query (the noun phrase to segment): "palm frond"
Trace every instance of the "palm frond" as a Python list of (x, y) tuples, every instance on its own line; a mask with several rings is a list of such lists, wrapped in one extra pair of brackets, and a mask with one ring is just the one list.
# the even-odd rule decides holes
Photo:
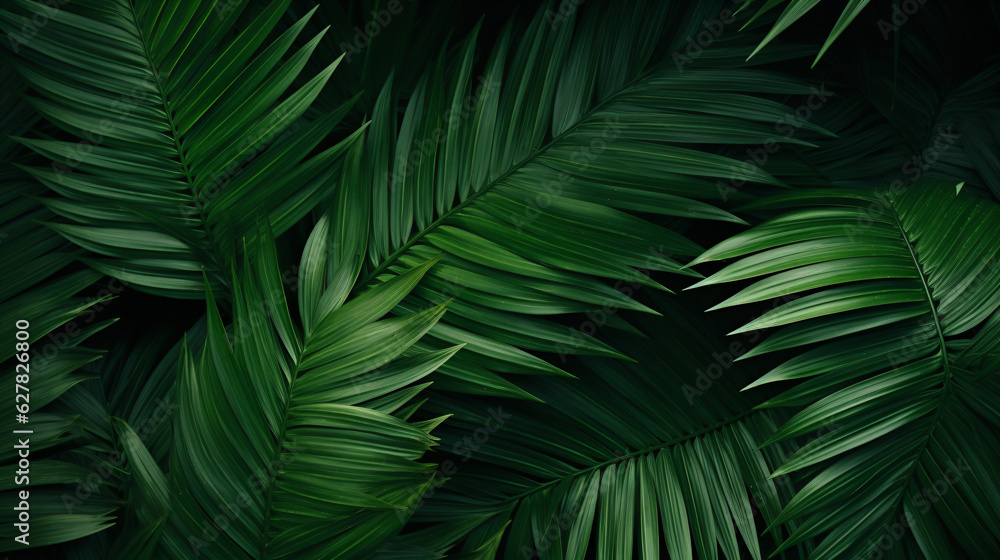
[(910, 529), (902, 537), (929, 558), (955, 557), (958, 553), (939, 550), (954, 542), (972, 558), (990, 558), (1000, 554), (1000, 502), (994, 469), (998, 439), (996, 409), (986, 405), (998, 396), (995, 364), (1000, 351), (1000, 260), (1000, 206), (947, 184), (925, 184), (875, 194), (842, 190), (795, 193), (774, 200), (777, 207), (799, 207), (712, 247), (696, 263), (744, 257), (696, 285), (706, 285), (762, 277), (716, 307), (722, 308), (784, 295), (801, 295), (735, 331), (784, 327), (740, 359), (773, 351), (796, 349), (800, 352), (747, 387), (794, 379), (801, 382), (763, 405), (805, 407), (768, 440), (768, 444), (813, 431), (823, 424), (839, 424), (830, 436), (806, 445), (775, 471), (779, 474), (815, 467), (810, 481), (792, 500), (775, 523), (797, 518), (803, 523), (784, 546), (825, 535), (811, 559), (868, 555), (880, 545), (882, 528), (906, 519)]
[[(810, 95), (808, 84), (763, 71), (737, 70), (751, 44), (741, 38), (722, 40), (718, 52), (695, 65), (649, 64), (653, 54), (697, 31), (702, 22), (678, 17), (664, 4), (654, 3), (626, 13), (605, 5), (584, 6), (552, 28), (546, 15), (554, 4), (546, 3), (521, 34), (508, 25), (490, 53), (480, 76), (475, 76), (476, 29), (446, 61), (445, 48), (420, 79), (397, 128), (394, 83), (391, 79), (379, 94), (367, 137), (363, 170), (343, 181), (359, 181), (373, 189), (367, 275), (361, 286), (373, 285), (381, 275), (443, 252), (442, 260), (401, 308), (402, 312), (451, 299), (450, 313), (429, 332), (436, 344), (466, 343), (466, 356), (480, 367), (466, 367), (461, 356), (441, 370), (468, 391), (499, 385), (497, 373), (562, 374), (562, 369), (526, 351), (620, 357), (621, 353), (590, 336), (573, 332), (545, 316), (580, 313), (606, 307), (650, 311), (608, 284), (617, 281), (664, 289), (648, 275), (657, 271), (693, 275), (680, 261), (700, 252), (699, 246), (673, 230), (684, 220), (742, 221), (716, 205), (727, 199), (714, 181), (732, 179), (775, 185), (785, 184), (767, 172), (717, 152), (720, 144), (730, 148), (773, 142), (812, 145), (800, 139), (774, 136), (774, 124), (794, 111), (768, 96)], [(794, 48), (774, 53), (769, 62), (798, 55)], [(751, 113), (740, 108), (745, 103), (758, 109)], [(744, 79), (735, 87), (734, 72)]]
[(425, 385), (414, 385), (457, 351), (458, 346), (433, 352), (414, 351), (413, 344), (441, 317), (443, 305), (403, 317), (378, 321), (410, 291), (435, 261), (431, 260), (343, 303), (354, 281), (351, 261), (338, 263), (327, 248), (337, 238), (331, 213), (322, 218), (309, 240), (300, 267), (298, 287), (309, 323), (304, 329), (294, 325), (286, 302), (273, 243), (266, 233), (233, 281), (237, 288), (232, 329), (226, 330), (209, 288), (206, 344), (199, 354), (183, 350), (176, 390), (179, 405), (170, 460), (171, 515), (164, 533), (164, 554), (172, 558), (331, 558), (364, 558), (406, 522), (405, 508), (427, 484), (432, 465), (418, 462), (436, 440), (429, 432), (445, 418), (406, 422), (413, 409), (404, 405)]
[[(576, 380), (540, 376), (527, 385), (545, 404), (485, 397), (456, 398), (433, 391), (425, 408), (430, 413), (447, 410), (455, 414), (438, 431), (445, 454), (435, 477), (440, 488), (431, 488), (415, 508), (414, 521), (424, 528), (399, 536), (375, 558), (577, 558), (602, 557), (633, 558), (716, 558), (720, 547), (724, 558), (738, 559), (745, 548), (754, 559), (763, 557), (756, 520), (762, 520), (761, 527), (774, 520), (793, 488), (768, 479), (776, 458), (758, 450), (783, 418), (779, 412), (753, 410), (754, 403), (738, 390), (747, 373), (738, 366), (716, 375), (718, 351), (728, 343), (698, 320), (698, 316), (664, 297), (653, 297), (663, 317), (641, 317), (636, 324), (649, 338), (623, 334), (612, 339), (638, 363), (589, 358), (577, 363)], [(678, 324), (690, 325), (684, 330), (672, 328)]]
[(48, 200), (49, 209), (73, 222), (49, 226), (80, 246), (105, 257), (88, 261), (94, 269), (151, 292), (183, 298), (202, 298), (201, 270), (206, 270), (215, 289), (227, 285), (227, 272), (238, 249), (231, 242), (253, 231), (259, 213), (280, 233), (300, 219), (318, 202), (346, 142), (310, 155), (339, 121), (351, 102), (310, 123), (299, 119), (334, 71), (335, 61), (297, 90), (288, 89), (315, 47), (318, 36), (293, 53), (288, 51), (309, 15), (268, 44), (266, 39), (288, 4), (288, 0), (270, 3), (244, 30), (230, 37), (230, 28), (246, 2), (127, 0), (74, 2), (55, 10), (29, 0), (13, 0), (0, 17), (0, 29), (15, 36), (20, 16), (46, 18), (47, 24), (19, 48), (18, 68), (36, 93), (30, 104), (66, 134), (59, 138), (21, 138), (21, 142), (54, 162), (50, 168), (28, 167), (34, 177), (63, 197)]
[[(59, 407), (59, 400), (81, 383), (96, 376), (79, 370), (87, 364), (101, 358), (102, 352), (81, 347), (81, 343), (113, 321), (104, 321), (81, 327), (74, 321), (72, 325), (80, 329), (69, 335), (59, 332), (65, 337), (57, 348), (50, 343), (44, 353), (29, 349), (30, 360), (12, 360), (11, 369), (26, 379), (13, 378), (17, 385), (13, 394), (22, 395), (14, 400), (27, 405), (27, 425), (16, 425), (14, 429), (28, 432), (5, 431), (0, 441), (4, 447), (0, 460), (5, 470), (11, 474), (0, 487), (3, 503), (9, 505), (4, 512), (0, 551), (5, 552), (28, 548), (36, 548), (77, 539), (110, 527), (119, 504), (114, 497), (100, 494), (84, 502), (72, 497), (77, 503), (67, 503), (67, 498), (93, 471), (88, 464), (65, 460), (61, 455), (67, 447), (79, 448), (89, 441), (81, 435), (88, 427), (78, 410), (66, 410)], [(29, 458), (28, 469), (19, 464), (24, 454)], [(21, 512), (27, 509), (28, 523), (22, 526)], [(15, 541), (19, 536), (27, 542)], [(16, 508), (22, 502), (29, 505)]]

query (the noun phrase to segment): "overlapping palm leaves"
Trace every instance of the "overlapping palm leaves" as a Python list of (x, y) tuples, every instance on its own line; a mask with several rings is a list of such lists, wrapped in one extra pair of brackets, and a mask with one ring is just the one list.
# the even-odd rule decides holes
[(247, 2), (82, 1), (56, 9), (25, 0), (15, 0), (0, 21), (6, 34), (17, 37), (19, 17), (44, 19), (45, 27), (19, 47), (19, 69), (37, 94), (30, 102), (46, 119), (76, 137), (71, 140), (25, 138), (20, 141), (54, 162), (49, 168), (32, 167), (27, 170), (39, 181), (64, 197), (47, 201), (48, 208), (76, 223), (49, 226), (79, 245), (103, 256), (89, 262), (95, 270), (129, 282), (137, 288), (173, 297), (202, 298), (201, 269), (206, 269), (214, 286), (224, 286), (237, 249), (232, 241), (253, 230), (257, 213), (262, 211), (277, 233), (290, 228), (318, 202), (347, 141), (309, 157), (310, 152), (331, 132), (351, 103), (308, 123), (298, 121), (336, 67), (336, 61), (295, 91), (287, 91), (315, 47), (317, 36), (296, 51), (289, 51), (308, 15), (270, 43), (264, 43), (289, 2), (272, 2), (240, 33), (231, 28)]
[[(466, 350), (442, 370), (462, 379), (467, 390), (477, 385), (499, 386), (495, 373), (560, 373), (559, 369), (525, 351), (622, 357), (614, 349), (585, 334), (576, 333), (539, 316), (585, 312), (608, 304), (623, 309), (645, 309), (599, 279), (622, 280), (660, 289), (659, 284), (637, 269), (689, 274), (675, 258), (694, 257), (702, 249), (673, 230), (635, 216), (639, 212), (675, 219), (742, 221), (708, 202), (726, 200), (713, 180), (735, 180), (783, 185), (768, 172), (700, 147), (713, 144), (756, 145), (774, 138), (774, 124), (793, 112), (764, 95), (807, 95), (813, 90), (802, 82), (748, 69), (739, 88), (731, 86), (725, 69), (741, 64), (747, 41), (724, 45), (702, 69), (647, 62), (662, 45), (652, 39), (664, 25), (681, 37), (695, 32), (700, 22), (684, 19), (655, 3), (641, 17), (598, 6), (573, 27), (572, 17), (550, 29), (546, 15), (555, 5), (541, 8), (521, 35), (506, 29), (490, 53), (481, 77), (472, 76), (477, 31), (464, 40), (446, 74), (444, 50), (416, 85), (397, 130), (394, 84), (391, 78), (378, 97), (366, 143), (363, 171), (349, 179), (372, 185), (372, 216), (367, 279), (443, 251), (442, 261), (401, 309), (452, 299), (451, 313), (429, 333), (439, 343), (467, 343)], [(782, 143), (810, 145), (801, 139), (780, 137)], [(738, 108), (743, 103), (758, 109), (751, 114)], [(770, 59), (794, 56), (785, 49)]]
[(451, 356), (460, 347), (428, 352), (412, 349), (413, 344), (442, 316), (443, 305), (398, 318), (378, 320), (402, 299), (436, 261), (425, 262), (344, 303), (353, 281), (343, 282), (341, 266), (327, 256), (331, 224), (323, 217), (307, 243), (300, 269), (299, 290), (311, 320), (305, 330), (294, 324), (288, 309), (271, 236), (265, 234), (235, 279), (234, 324), (227, 332), (209, 290), (207, 340), (201, 353), (182, 352), (176, 391), (178, 405), (170, 467), (170, 497), (173, 514), (164, 533), (164, 547), (169, 557), (244, 558), (365, 558), (408, 519), (405, 510), (427, 485), (433, 465), (417, 462), (437, 440), (428, 434), (444, 417), (417, 422), (406, 422), (415, 409), (409, 402), (424, 385), (414, 385)]
[[(637, 361), (633, 364), (610, 359), (586, 359), (586, 365), (572, 369), (580, 378), (568, 384), (559, 378), (536, 378), (528, 386), (545, 404), (485, 398), (467, 399), (433, 393), (427, 407), (455, 414), (438, 432), (445, 452), (438, 474), (439, 489), (428, 492), (413, 518), (431, 527), (397, 537), (379, 557), (431, 558), (451, 550), (462, 558), (507, 558), (662, 558), (718, 558), (740, 558), (741, 550), (762, 558), (754, 514), (773, 522), (791, 491), (790, 479), (768, 480), (777, 459), (758, 450), (783, 418), (772, 411), (753, 411), (753, 402), (738, 390), (746, 376), (738, 365), (721, 376), (712, 373), (713, 384), (701, 393), (697, 379), (728, 344), (720, 334), (706, 328), (676, 330), (674, 324), (698, 325), (695, 313), (660, 295), (651, 301), (663, 317), (641, 317), (635, 324), (649, 338), (626, 334), (613, 337), (615, 344)], [(766, 452), (785, 453), (789, 451), (773, 447)]]
[(0, 220), (0, 261), (6, 274), (0, 302), (1, 331), (7, 340), (14, 341), (20, 320), (27, 320), (26, 352), (11, 342), (1, 354), (10, 368), (13, 391), (21, 395), (17, 403), (30, 405), (33, 435), (4, 433), (2, 463), (11, 476), (6, 479), (0, 499), (5, 505), (2, 550), (9, 550), (23, 546), (12, 539), (20, 533), (13, 523), (20, 521), (14, 508), (21, 501), (14, 474), (18, 470), (19, 450), (14, 446), (27, 437), (37, 460), (30, 491), (34, 497), (35, 543), (40, 545), (74, 539), (108, 527), (117, 505), (103, 499), (94, 500), (73, 512), (65, 512), (61, 492), (50, 488), (52, 483), (70, 483), (77, 477), (86, 477), (91, 471), (85, 466), (61, 463), (52, 459), (61, 447), (82, 443), (74, 435), (84, 426), (77, 413), (49, 408), (37, 415), (32, 412), (58, 400), (68, 389), (97, 375), (81, 369), (101, 356), (102, 352), (80, 346), (88, 338), (113, 322), (97, 319), (93, 306), (100, 306), (105, 298), (80, 294), (102, 277), (98, 272), (74, 266), (74, 256), (84, 253), (40, 222), (56, 217), (36, 199), (50, 192), (14, 166), (31, 160), (30, 152), (14, 140), (37, 124), (38, 117), (23, 99), (25, 85), (9, 64), (4, 65), (1, 78), (5, 86), (0, 102), (0, 179), (2, 183), (3, 211)]
[[(487, 46), (477, 26), (459, 42), (382, 56), (420, 25), (415, 5), (394, 21), (404, 32), (359, 55), (357, 69), (324, 91), (341, 48), (322, 31), (339, 10), (302, 8), (302, 3), (82, 1), (54, 8), (17, 0), (0, 10), (0, 26), (13, 38), (24, 15), (48, 22), (18, 45), (17, 69), (33, 90), (25, 97), (44, 124), (23, 107), (4, 112), (4, 178), (17, 176), (3, 224), (39, 241), (38, 260), (20, 262), (0, 244), (4, 265), (30, 272), (6, 294), (50, 315), (52, 329), (84, 310), (86, 302), (70, 298), (105, 273), (155, 295), (208, 299), (207, 318), (157, 364), (165, 340), (101, 367), (77, 368), (99, 354), (76, 348), (90, 328), (61, 350), (46, 404), (53, 477), (40, 477), (39, 545), (84, 536), (61, 549), (80, 558), (307, 558), (678, 557), (761, 557), (771, 552), (821, 558), (872, 552), (903, 513), (913, 524), (886, 554), (897, 557), (994, 557), (998, 547), (996, 451), (979, 443), (996, 440), (998, 335), (995, 205), (977, 199), (996, 191), (994, 68), (956, 80), (919, 47), (936, 30), (932, 18), (901, 39), (898, 73), (886, 62), (874, 88), (832, 101), (804, 122), (794, 108), (823, 74), (797, 80), (758, 66), (814, 54), (816, 49), (765, 43), (818, 2), (792, 1), (782, 15), (764, 12), (725, 31), (695, 57), (673, 58), (725, 5), (546, 3), (523, 28), (513, 21)], [(725, 343), (673, 296), (622, 294), (625, 284), (650, 292), (698, 273), (683, 265), (704, 251), (686, 231), (692, 223), (738, 224), (803, 206), (708, 250), (697, 263), (755, 252), (702, 284), (769, 276), (724, 305), (807, 292), (747, 328), (804, 318), (805, 329), (780, 331), (751, 353), (800, 352), (759, 381), (808, 379), (786, 392), (736, 391), (760, 373), (759, 358), (737, 364), (695, 400), (683, 388)], [(936, 127), (960, 122), (959, 139), (924, 172), (954, 181), (936, 188), (893, 183), (891, 195), (869, 194), (935, 141)], [(118, 449), (126, 459), (73, 518), (50, 506), (64, 487)], [(798, 127), (764, 167), (744, 166), (742, 151), (775, 141), (775, 124), (793, 119)], [(310, 234), (297, 267), (282, 259), (272, 238), (293, 227)], [(153, 403), (167, 397), (180, 406), (167, 423), (143, 431)], [(605, 332), (576, 332), (565, 325), (603, 308)], [(867, 2), (850, 2), (820, 51), (822, 55)], [(789, 457), (789, 440), (833, 425), (838, 428)], [(736, 209), (729, 203), (791, 186), (789, 194)], [(372, 119), (355, 132), (342, 123), (360, 89), (366, 90), (351, 117)], [(398, 62), (433, 51), (423, 68)], [(931, 95), (922, 88), (928, 74), (942, 81)]]
[[(800, 353), (747, 387), (788, 380), (804, 380), (763, 406), (807, 406), (768, 439), (772, 442), (811, 432), (832, 421), (840, 425), (829, 437), (804, 447), (777, 470), (776, 475), (817, 466), (808, 483), (788, 505), (777, 521), (802, 517), (802, 524), (785, 546), (829, 532), (811, 558), (837, 558), (874, 554), (885, 536), (894, 546), (894, 555), (910, 556), (918, 547), (927, 558), (991, 558), (1000, 553), (1000, 527), (995, 522), (1000, 504), (995, 467), (998, 423), (996, 361), (1000, 351), (1000, 207), (950, 185), (921, 185), (882, 193), (818, 192), (782, 196), (773, 203), (779, 207), (800, 207), (720, 243), (698, 258), (698, 262), (744, 257), (699, 283), (705, 285), (762, 277), (716, 307), (720, 308), (791, 294), (805, 294), (735, 331), (784, 327), (743, 357), (796, 348)], [(882, 534), (903, 518), (910, 529), (896, 536)]]

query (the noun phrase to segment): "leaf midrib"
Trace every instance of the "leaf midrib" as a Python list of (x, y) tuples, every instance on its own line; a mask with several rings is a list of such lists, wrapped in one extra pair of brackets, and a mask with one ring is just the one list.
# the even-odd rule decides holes
[[(268, 465), (272, 465), (276, 462), (280, 462), (280, 458), (284, 447), (284, 442), (287, 431), (288, 421), (292, 398), (294, 384), (299, 374), (298, 363), (302, 362), (299, 355), (288, 386), (287, 396), (282, 413), (282, 424), (278, 434), (275, 454)], [(273, 476), (269, 476), (266, 499), (263, 511), (264, 524), (261, 535), (261, 543), (258, 557), (264, 560), (268, 560), (267, 549), (270, 541), (269, 535), (272, 516), (271, 511), (277, 479), (277, 472)]]
[[(192, 203), (197, 213), (202, 230), (206, 233), (207, 241), (212, 250), (204, 252), (212, 261), (217, 270), (222, 269), (217, 258), (217, 246), (213, 231), (209, 225), (203, 212), (197, 201), (198, 195), (186, 155), (180, 144), (178, 129), (175, 125), (159, 71), (153, 64), (148, 48), (149, 42), (140, 25), (133, 2), (128, 2), (129, 12), (147, 67), (155, 79), (157, 91), (177, 156), (184, 172), (184, 178), (189, 189)], [(187, 243), (182, 238), (180, 242)], [(225, 280), (220, 278), (225, 286)]]
[(906, 482), (900, 489), (897, 499), (896, 514), (903, 506), (903, 499), (906, 487), (914, 477), (917, 466), (921, 464), (928, 449), (931, 437), (937, 429), (951, 388), (951, 367), (945, 342), (945, 338), (928, 280), (919, 259), (915, 248), (911, 242), (903, 226), (896, 208), (889, 200), (884, 200), (890, 209), (901, 238), (906, 246), (910, 254), (924, 290), (932, 316), (939, 343), (943, 373), (943, 384), (937, 406), (929, 428), (919, 451), (915, 456), (906, 476), (902, 480)]
[(562, 476), (538, 485), (533, 489), (514, 496), (493, 502), (499, 504), (518, 501), (525, 497), (567, 480), (574, 479), (596, 470), (602, 469), (610, 465), (648, 454), (683, 443), (740, 421), (753, 414), (763, 414), (763, 411), (752, 409), (736, 416), (725, 419), (712, 425), (658, 444), (641, 449), (585, 468), (579, 469), (573, 473)]
[(416, 242), (440, 225), (452, 215), (478, 199), (480, 195), (484, 194), (511, 174), (517, 171), (560, 141), (589, 119), (596, 112), (642, 81), (649, 78), (661, 66), (657, 66), (641, 73), (637, 77), (623, 85), (621, 89), (596, 104), (585, 113), (570, 127), (524, 157), (495, 179), (485, 184), (477, 191), (472, 192), (467, 199), (461, 202), (442, 214), (425, 228), (412, 236), (398, 249), (392, 253), (358, 284), (356, 289), (362, 289), (402, 255)]
[(899, 231), (901, 238), (906, 246), (913, 261), (915, 269), (919, 277), (927, 299), (928, 304), (934, 324), (940, 347), (945, 378), (945, 387), (947, 388), (951, 375), (950, 368), (950, 364), (947, 358), (947, 349), (945, 341), (945, 337), (937, 311), (932, 293), (928, 283), (928, 280), (916, 252), (915, 248), (909, 239), (906, 231), (901, 222), (896, 208), (889, 201), (888, 205), (892, 210), (894, 221)]

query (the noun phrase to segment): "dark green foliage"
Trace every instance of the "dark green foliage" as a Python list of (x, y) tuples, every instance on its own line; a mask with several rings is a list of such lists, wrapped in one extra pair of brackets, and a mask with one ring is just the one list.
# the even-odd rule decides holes
[[(379, 0), (315, 5), (303, 0), (10, 0), (1, 7), (0, 192), (0, 312), (8, 376), (31, 395), (28, 424), (8, 423), (0, 450), (0, 551), (15, 558), (128, 559), (481, 559), (996, 558), (1000, 556), (1000, 83), (995, 9), (942, 3), (793, 0), (580, 2), (484, 5)], [(21, 433), (30, 428), (30, 481), (17, 475)], [(30, 515), (30, 545), (19, 541), (18, 515)]]

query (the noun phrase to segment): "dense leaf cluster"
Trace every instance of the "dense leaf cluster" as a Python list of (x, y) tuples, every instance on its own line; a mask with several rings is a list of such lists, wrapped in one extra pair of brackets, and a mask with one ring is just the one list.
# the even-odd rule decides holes
[(23, 473), (22, 434), (3, 431), (0, 550), (15, 557), (97, 559), (247, 559), (814, 558), (1000, 558), (1000, 76), (996, 9), (918, 1), (821, 3), (817, 0), (562, 2), (486, 8), (472, 20), (450, 3), (209, 0), (7, 0), (0, 10), (5, 49), (0, 70), (0, 232), (2, 356), (30, 397), (30, 439), (30, 473)]

